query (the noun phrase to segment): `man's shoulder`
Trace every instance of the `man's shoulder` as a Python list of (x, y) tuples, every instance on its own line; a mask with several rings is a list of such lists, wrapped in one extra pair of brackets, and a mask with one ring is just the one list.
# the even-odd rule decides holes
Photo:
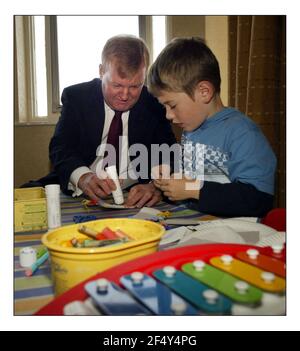
[(151, 100), (155, 100), (154, 96), (151, 94), (150, 93), (148, 90), (147, 86), (144, 85), (141, 92), (140, 99), (149, 100), (147, 99)]
[(96, 78), (90, 81), (80, 83), (69, 86), (64, 89), (64, 93), (66, 93), (69, 95), (75, 95), (87, 93), (89, 94), (93, 91), (94, 91), (100, 87), (100, 82), (101, 82), (99, 78)]
[(160, 111), (160, 113), (163, 109), (163, 107), (159, 102), (148, 90), (146, 86), (144, 86), (141, 93), (138, 103), (137, 102), (137, 107), (151, 111)]

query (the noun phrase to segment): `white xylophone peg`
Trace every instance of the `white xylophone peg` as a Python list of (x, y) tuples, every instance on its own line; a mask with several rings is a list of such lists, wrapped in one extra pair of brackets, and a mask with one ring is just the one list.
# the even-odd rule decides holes
[(97, 292), (100, 293), (106, 293), (108, 289), (109, 281), (105, 278), (101, 278), (96, 281)]
[(203, 292), (203, 296), (208, 304), (214, 304), (216, 303), (218, 298), (219, 298), (219, 294), (214, 290), (208, 289), (204, 291)]
[(131, 278), (133, 282), (133, 284), (139, 285), (142, 284), (142, 281), (144, 277), (144, 274), (140, 272), (136, 271), (138, 272), (134, 272), (131, 274)]
[(242, 295), (247, 293), (245, 292), (247, 292), (249, 288), (249, 284), (243, 281), (237, 281), (234, 285), (239, 294), (241, 294)]
[(187, 308), (187, 306), (185, 302), (183, 301), (179, 302), (175, 302), (171, 304), (171, 309), (175, 315), (183, 315)]
[(256, 260), (259, 255), (260, 254), (258, 250), (254, 249), (250, 249), (246, 251), (247, 254), (250, 259)]
[(233, 259), (234, 258), (230, 255), (222, 255), (220, 258), (223, 264), (228, 265), (230, 265), (232, 263)]
[(276, 254), (280, 254), (282, 251), (284, 247), (284, 245), (282, 244), (275, 244), (271, 246), (274, 253)]
[(176, 271), (175, 267), (171, 266), (165, 266), (163, 269), (164, 274), (169, 278), (171, 278), (175, 275)]
[(200, 260), (195, 260), (193, 263), (193, 265), (196, 271), (202, 271), (205, 266), (206, 265), (204, 261)]
[(270, 272), (263, 272), (261, 275), (261, 277), (264, 281), (265, 283), (270, 284), (275, 280), (275, 274)]

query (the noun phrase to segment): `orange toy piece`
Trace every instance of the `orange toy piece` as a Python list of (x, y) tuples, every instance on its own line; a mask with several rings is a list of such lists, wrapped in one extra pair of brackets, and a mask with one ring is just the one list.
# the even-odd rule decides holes
[(71, 240), (66, 240), (60, 243), (62, 244), (59, 244), (63, 247), (73, 247)]

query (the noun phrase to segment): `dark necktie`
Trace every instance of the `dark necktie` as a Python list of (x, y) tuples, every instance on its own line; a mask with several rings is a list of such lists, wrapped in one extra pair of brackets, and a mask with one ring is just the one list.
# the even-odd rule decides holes
[(120, 162), (119, 157), (119, 149), (120, 151), (119, 142), (119, 136), (122, 136), (123, 127), (122, 120), (122, 112), (120, 111), (115, 111), (115, 116), (114, 116), (109, 129), (107, 140), (107, 144), (110, 144), (114, 146), (116, 153), (116, 162), (113, 162), (114, 160), (111, 161), (111, 164), (116, 164), (116, 167), (119, 174), (119, 166)]

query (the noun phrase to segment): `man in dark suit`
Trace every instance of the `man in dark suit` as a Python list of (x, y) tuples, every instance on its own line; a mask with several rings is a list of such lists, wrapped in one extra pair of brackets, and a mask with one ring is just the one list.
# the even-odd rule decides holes
[[(117, 110), (122, 113), (122, 135), (128, 138), (128, 147), (135, 144), (141, 144), (145, 145), (150, 154), (151, 144), (167, 144), (171, 146), (176, 142), (169, 123), (165, 117), (165, 111), (155, 98), (150, 94), (144, 84), (149, 62), (149, 55), (147, 47), (141, 39), (131, 36), (117, 36), (108, 40), (102, 52), (102, 62), (99, 67), (100, 79), (95, 79), (89, 82), (75, 85), (64, 89), (62, 96), (62, 111), (49, 147), (50, 157), (63, 192), (71, 194), (75, 196), (83, 193), (93, 200), (97, 200), (110, 194), (115, 188), (114, 182), (110, 179), (102, 179), (95, 173), (103, 159), (96, 157), (96, 151), (100, 145), (107, 142), (111, 129), (112, 121)], [(131, 187), (126, 205), (141, 207), (145, 205), (151, 206), (161, 200), (161, 194), (150, 181), (150, 175), (145, 179), (139, 179), (139, 184)], [(121, 158), (127, 157), (128, 149), (121, 147)], [(134, 156), (129, 156), (129, 162), (133, 160)]]

